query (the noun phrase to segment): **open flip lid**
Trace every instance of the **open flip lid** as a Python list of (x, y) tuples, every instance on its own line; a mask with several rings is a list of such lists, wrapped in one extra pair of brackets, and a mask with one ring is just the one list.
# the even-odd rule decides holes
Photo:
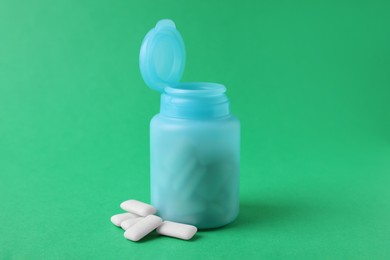
[(160, 20), (153, 29), (148, 32), (142, 43), (139, 60), (141, 73), (145, 82), (149, 87), (163, 93), (165, 87), (174, 87), (178, 85), (184, 71), (186, 55), (184, 42), (173, 21), (169, 20)]

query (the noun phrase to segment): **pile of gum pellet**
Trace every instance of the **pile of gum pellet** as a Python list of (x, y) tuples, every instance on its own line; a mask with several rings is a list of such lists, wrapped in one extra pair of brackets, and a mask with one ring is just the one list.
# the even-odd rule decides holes
[(164, 221), (158, 216), (154, 215), (157, 211), (153, 206), (136, 200), (127, 200), (120, 204), (121, 208), (127, 212), (111, 216), (111, 222), (115, 225), (125, 230), (124, 237), (133, 241), (138, 241), (154, 230), (161, 235), (187, 240), (191, 239), (198, 230), (195, 226), (184, 224), (168, 221)]

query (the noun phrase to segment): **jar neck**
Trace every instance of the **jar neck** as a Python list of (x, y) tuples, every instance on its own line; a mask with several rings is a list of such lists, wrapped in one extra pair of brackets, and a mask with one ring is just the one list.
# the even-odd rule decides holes
[(189, 85), (181, 86), (181, 89), (166, 88), (164, 92), (161, 96), (160, 113), (165, 116), (189, 119), (202, 119), (224, 117), (230, 115), (229, 102), (227, 97), (224, 93), (226, 89), (221, 85), (217, 87), (213, 85), (211, 88), (205, 88), (210, 85), (199, 85), (202, 83), (195, 83), (198, 85)]

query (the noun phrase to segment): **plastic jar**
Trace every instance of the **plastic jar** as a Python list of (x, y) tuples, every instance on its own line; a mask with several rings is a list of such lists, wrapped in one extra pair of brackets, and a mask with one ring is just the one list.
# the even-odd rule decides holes
[(153, 117), (150, 126), (151, 178), (151, 202), (163, 219), (194, 225), (201, 229), (219, 227), (230, 223), (237, 217), (239, 210), (239, 178), (240, 144), (240, 125), (239, 120), (230, 114), (228, 98), (225, 94), (226, 89), (222, 84), (197, 82), (191, 83), (180, 83), (185, 63), (185, 50), (183, 41), (173, 22), (169, 20), (162, 20), (146, 35), (142, 44), (140, 56), (140, 66), (142, 75), (147, 85), (161, 93), (161, 100), (160, 113)]

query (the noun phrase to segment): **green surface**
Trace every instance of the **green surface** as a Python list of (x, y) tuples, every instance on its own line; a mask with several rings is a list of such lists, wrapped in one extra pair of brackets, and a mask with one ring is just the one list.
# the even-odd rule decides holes
[[(312, 259), (388, 259), (390, 255), (390, 32), (390, 3), (385, 1), (262, 1), (213, 2), (207, 1), (21, 1), (1, 0), (0, 8), (0, 259), (154, 259)], [(235, 223), (222, 229), (198, 233), (193, 241), (187, 242), (154, 235), (138, 244), (125, 240), (122, 231), (111, 224), (108, 218), (119, 211), (119, 202), (131, 198), (149, 202), (149, 120), (159, 109), (159, 96), (143, 83), (138, 67), (138, 51), (144, 35), (161, 17), (174, 19), (187, 45), (187, 65), (183, 80), (226, 83), (233, 113), (242, 121), (241, 214)]]

